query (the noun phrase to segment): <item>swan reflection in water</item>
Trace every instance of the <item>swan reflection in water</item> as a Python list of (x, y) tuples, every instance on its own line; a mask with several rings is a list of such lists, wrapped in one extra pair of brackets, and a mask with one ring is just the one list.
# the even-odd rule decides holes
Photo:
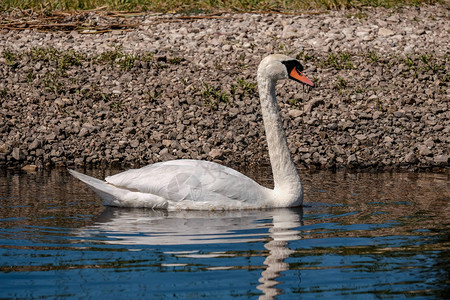
[[(79, 234), (85, 236), (102, 236), (101, 242), (122, 245), (196, 245), (259, 242), (265, 242), (264, 247), (269, 251), (264, 262), (265, 267), (261, 274), (257, 288), (264, 293), (259, 299), (270, 299), (283, 292), (275, 287), (281, 272), (288, 270), (289, 266), (284, 260), (294, 252), (288, 246), (288, 242), (300, 239), (299, 231), (294, 229), (302, 225), (302, 212), (301, 208), (291, 209), (281, 209), (215, 212), (207, 211), (184, 211), (174, 212), (133, 209), (126, 209), (106, 208), (104, 212), (99, 216), (94, 224), (82, 230)], [(238, 255), (224, 249), (223, 252), (207, 252), (193, 251), (166, 253), (176, 255), (180, 257), (201, 258), (222, 257)], [(227, 269), (220, 267), (216, 269)]]

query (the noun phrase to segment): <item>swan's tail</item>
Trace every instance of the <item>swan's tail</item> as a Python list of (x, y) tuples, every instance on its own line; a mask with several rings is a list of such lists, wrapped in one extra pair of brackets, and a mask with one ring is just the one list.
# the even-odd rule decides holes
[(112, 205), (122, 193), (121, 189), (119, 189), (111, 185), (106, 182), (90, 176), (68, 169), (69, 173), (73, 176), (86, 184), (100, 196), (104, 200), (106, 205)]
[(104, 204), (108, 206), (135, 207), (144, 207), (164, 209), (167, 208), (168, 202), (158, 196), (129, 190), (117, 187), (104, 181), (69, 169), (69, 173), (73, 176), (86, 184), (104, 200)]

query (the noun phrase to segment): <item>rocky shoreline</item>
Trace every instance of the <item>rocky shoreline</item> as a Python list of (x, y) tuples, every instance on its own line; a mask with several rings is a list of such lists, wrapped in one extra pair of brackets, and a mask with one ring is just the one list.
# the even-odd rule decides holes
[[(204, 16), (150, 15), (114, 16), (98, 13), (84, 13), (66, 17), (68, 22), (75, 18), (87, 26), (69, 31), (0, 28), (0, 167), (23, 167), (82, 166), (86, 167), (137, 166), (175, 158), (187, 158), (211, 160), (235, 167), (269, 163), (256, 86), (256, 68), (261, 58), (270, 53), (278, 52), (299, 58), (305, 67), (305, 72), (316, 84), (317, 88), (305, 89), (293, 82), (283, 82), (277, 87), (281, 111), (293, 157), (297, 166), (312, 169), (404, 170), (431, 170), (448, 172), (450, 159), (449, 62), (450, 33), (448, 29), (449, 8), (441, 5), (389, 10), (381, 8), (301, 14), (234, 14), (226, 13)], [(11, 15), (2, 14), (1, 18), (6, 21)]]

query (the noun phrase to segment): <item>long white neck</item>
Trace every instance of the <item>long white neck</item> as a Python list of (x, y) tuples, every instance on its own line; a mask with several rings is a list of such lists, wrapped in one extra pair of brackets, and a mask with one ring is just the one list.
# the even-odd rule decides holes
[(263, 74), (258, 74), (258, 84), (263, 118), (268, 146), (269, 154), (274, 180), (274, 190), (277, 195), (284, 196), (291, 198), (297, 198), (297, 201), (302, 201), (303, 195), (303, 190), (300, 178), (291, 156), (288, 146), (276, 99), (275, 90), (276, 81)]

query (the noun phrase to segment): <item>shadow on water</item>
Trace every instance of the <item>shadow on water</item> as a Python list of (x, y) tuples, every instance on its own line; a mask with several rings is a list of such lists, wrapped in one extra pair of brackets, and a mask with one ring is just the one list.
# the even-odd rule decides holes
[[(413, 298), (445, 298), (449, 293), (450, 275), (449, 252), (450, 189), (448, 176), (440, 174), (377, 174), (323, 173), (303, 174), (306, 206), (302, 209), (288, 209), (218, 212), (171, 212), (136, 209), (105, 208), (98, 197), (64, 170), (25, 173), (2, 170), (0, 177), (0, 298), (77, 297), (95, 297), (108, 295), (112, 298), (227, 298), (232, 297), (269, 299), (316, 298), (360, 298), (369, 299), (406, 297)], [(250, 174), (257, 180), (270, 185), (270, 170)], [(101, 171), (90, 174), (102, 178), (116, 171)]]

